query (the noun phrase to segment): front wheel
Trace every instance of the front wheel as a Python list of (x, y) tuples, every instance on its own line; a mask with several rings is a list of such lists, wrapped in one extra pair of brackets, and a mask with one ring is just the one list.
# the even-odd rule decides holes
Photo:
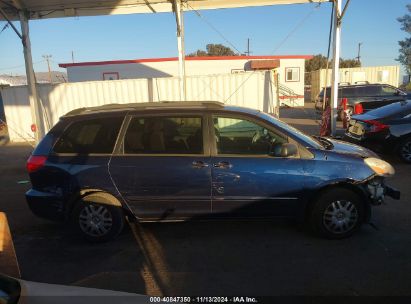
[(124, 215), (121, 207), (97, 203), (83, 199), (77, 203), (72, 216), (72, 220), (75, 227), (88, 241), (95, 242), (104, 242), (115, 238), (122, 230), (124, 226)]
[(357, 194), (347, 189), (339, 188), (334, 188), (325, 191), (317, 198), (313, 205), (308, 219), (312, 230), (324, 237), (332, 239), (342, 239), (350, 236), (360, 228), (364, 218), (364, 206)]

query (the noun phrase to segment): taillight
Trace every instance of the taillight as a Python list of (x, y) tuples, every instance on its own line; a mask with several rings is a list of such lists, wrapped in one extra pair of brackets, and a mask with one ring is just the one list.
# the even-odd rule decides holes
[(37, 156), (31, 155), (27, 161), (27, 162), (26, 166), (28, 173), (32, 173), (38, 170), (44, 166), (47, 159), (47, 157), (45, 156)]
[(363, 122), (365, 122), (370, 125), (370, 129), (367, 131), (370, 133), (375, 133), (383, 131), (390, 128), (389, 127), (389, 126), (377, 121), (373, 120), (366, 120)]
[(346, 98), (342, 98), (341, 103), (341, 107), (343, 110), (347, 110), (348, 99)]
[(354, 114), (362, 114), (364, 112), (363, 107), (361, 103), (357, 104), (355, 104), (354, 109)]

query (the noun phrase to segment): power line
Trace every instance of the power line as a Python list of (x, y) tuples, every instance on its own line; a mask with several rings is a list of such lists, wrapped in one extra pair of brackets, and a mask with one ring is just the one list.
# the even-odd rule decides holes
[(195, 9), (187, 2), (186, 4), (191, 8), (191, 10), (195, 12), (197, 16), (201, 19), (212, 29), (227, 43), (234, 49), (235, 49), (238, 54), (242, 54), (241, 53), (234, 45), (234, 44), (229, 41), (217, 28), (202, 15), (199, 11)]
[[(275, 53), (292, 35), (293, 34), (303, 25), (314, 12), (316, 10), (321, 6), (321, 3), (319, 3), (295, 26), (285, 37), (276, 47), (271, 53)], [(225, 101), (226, 102), (241, 89), (242, 86), (251, 78), (254, 73), (256, 73), (255, 69), (237, 88)]]
[(284, 38), (274, 49), (271, 53), (273, 54), (286, 42), (308, 19), (316, 10), (320, 8), (321, 4), (321, 2), (314, 6), (314, 8), (297, 24), (296, 25)]
[[(18, 68), (25, 67), (24, 63), (23, 65), (21, 65), (5, 68), (1, 68), (0, 71), (12, 70)], [(36, 64), (42, 63), (46, 61), (45, 60), (41, 60), (41, 61), (34, 62), (33, 65)]]

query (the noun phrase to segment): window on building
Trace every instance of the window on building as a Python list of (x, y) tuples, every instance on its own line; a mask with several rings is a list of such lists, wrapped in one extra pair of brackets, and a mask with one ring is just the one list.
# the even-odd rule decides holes
[(218, 154), (228, 154), (251, 155), (269, 155), (274, 144), (282, 144), (287, 142), (287, 138), (273, 132), (258, 124), (244, 119), (214, 116), (213, 119), (214, 123), (215, 137)]
[(119, 80), (120, 78), (120, 76), (118, 72), (104, 72), (103, 75), (103, 80)]
[(296, 67), (285, 68), (286, 77), (286, 81), (289, 82), (298, 82), (300, 79), (300, 68)]
[(377, 82), (386, 83), (389, 81), (389, 71), (387, 70), (381, 70), (383, 71), (378, 71), (377, 80)]
[(140, 118), (136, 117), (131, 120), (124, 139), (124, 154), (203, 154), (203, 142), (202, 117), (148, 117)]
[(93, 119), (75, 122), (68, 127), (54, 146), (54, 152), (59, 153), (91, 154), (108, 154), (112, 153), (123, 119), (123, 117), (104, 117), (106, 118)]

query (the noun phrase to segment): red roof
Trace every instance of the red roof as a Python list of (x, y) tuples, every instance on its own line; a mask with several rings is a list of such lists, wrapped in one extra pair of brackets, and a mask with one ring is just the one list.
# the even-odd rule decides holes
[[(188, 61), (216, 60), (242, 60), (265, 59), (310, 59), (314, 57), (311, 55), (279, 55), (275, 56), (213, 56), (191, 57), (184, 58)], [(63, 63), (59, 64), (59, 67), (66, 68), (68, 67), (81, 66), (108, 65), (113, 64), (125, 64), (136, 63), (155, 62), (178, 61), (178, 57), (170, 57), (166, 58), (152, 58), (129, 60), (121, 60), (105, 61), (89, 62), (67, 63)]]

